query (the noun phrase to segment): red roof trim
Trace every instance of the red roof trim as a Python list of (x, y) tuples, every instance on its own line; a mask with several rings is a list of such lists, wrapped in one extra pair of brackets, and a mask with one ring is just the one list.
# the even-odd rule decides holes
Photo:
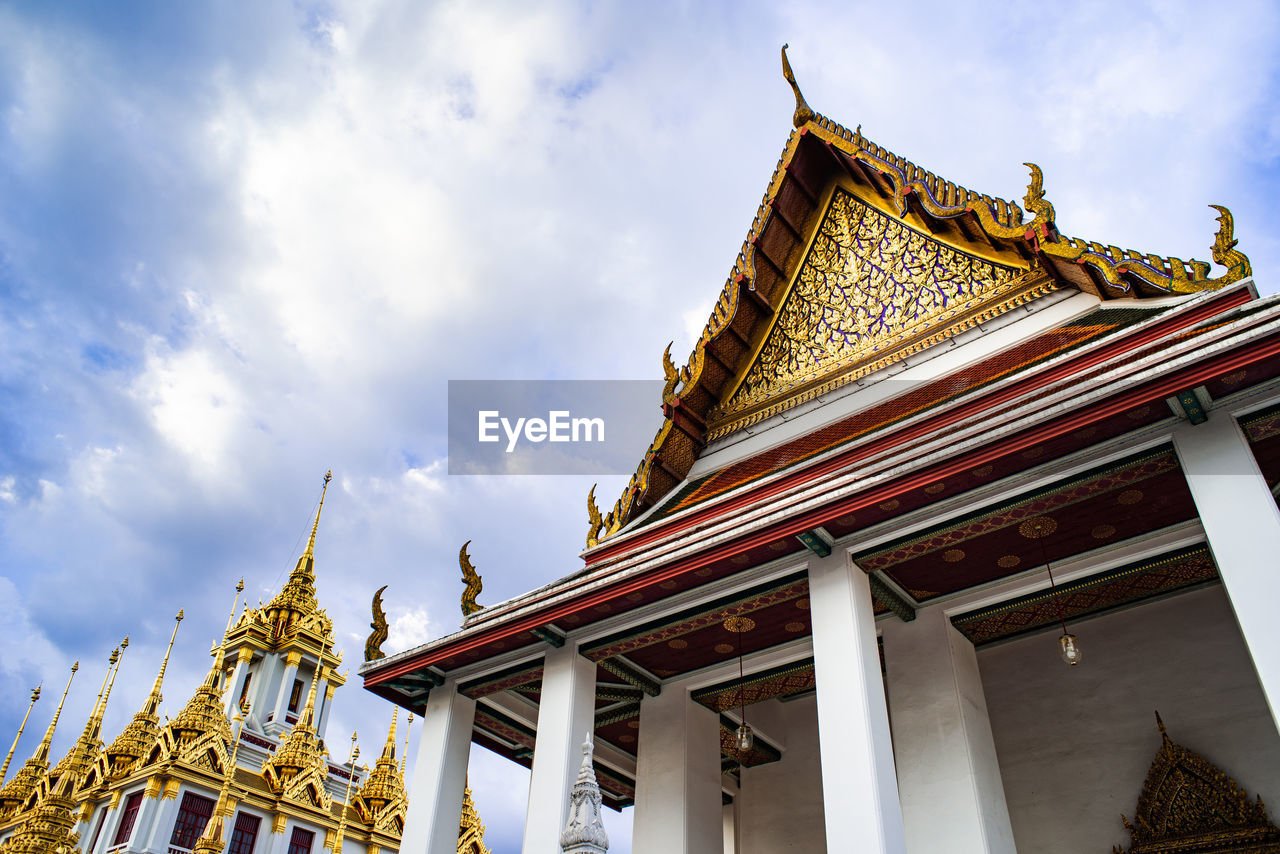
[(749, 534), (724, 547), (700, 553), (533, 614), (528, 615), (395, 664), (384, 670), (365, 675), (365, 687), (370, 687), (457, 655), (514, 635), (696, 569), (720, 559), (814, 527), (835, 516), (849, 513), (1024, 449), (1140, 405), (1162, 400), (1174, 393), (1255, 362), (1280, 355), (1280, 333), (1251, 344), (1091, 406), (993, 446), (989, 446), (862, 493), (816, 508), (782, 523)]

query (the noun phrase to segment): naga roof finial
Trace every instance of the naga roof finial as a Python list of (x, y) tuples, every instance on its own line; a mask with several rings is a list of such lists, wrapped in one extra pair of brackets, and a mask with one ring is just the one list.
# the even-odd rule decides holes
[(790, 44), (783, 44), (781, 51), (781, 57), (784, 77), (791, 87), (795, 96), (796, 106), (793, 116), (793, 125), (798, 129), (816, 117), (816, 113), (810, 108), (800, 90), (786, 53)]
[(461, 548), (459, 554), (459, 561), (465, 588), (461, 600), (461, 610), (465, 617), (482, 610), (483, 606), (477, 605), (476, 598), (483, 589), (482, 579), (472, 564), (468, 554), (467, 549), (471, 541), (469, 539)]

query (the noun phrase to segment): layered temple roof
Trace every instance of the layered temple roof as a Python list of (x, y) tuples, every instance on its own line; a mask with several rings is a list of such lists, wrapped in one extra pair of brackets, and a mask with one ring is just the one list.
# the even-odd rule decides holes
[(783, 51), (784, 74), (796, 95), (795, 126), (711, 316), (683, 369), (664, 354), (663, 424), (622, 495), (606, 515), (589, 499), (588, 549), (616, 533), (657, 505), (684, 481), (706, 445), (831, 391), (1047, 293), (1072, 288), (1109, 300), (1123, 298), (1146, 300), (1218, 289), (1250, 276), (1248, 257), (1236, 250), (1231, 212), (1216, 204), (1220, 228), (1209, 252), (1226, 271), (1215, 278), (1208, 263), (1142, 253), (1062, 235), (1039, 168), (1032, 163), (1024, 205), (966, 189), (925, 170), (807, 107)]

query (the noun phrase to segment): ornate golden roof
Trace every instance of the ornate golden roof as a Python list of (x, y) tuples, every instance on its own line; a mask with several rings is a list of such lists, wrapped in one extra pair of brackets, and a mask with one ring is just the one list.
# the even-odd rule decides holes
[(16, 773), (13, 779), (0, 790), (0, 818), (11, 816), (21, 810), (23, 805), (36, 789), (48, 768), (48, 757), (54, 733), (71, 683), (79, 667), (78, 661), (72, 665), (67, 683), (59, 703), (42, 740), (34, 753)]
[(214, 654), (214, 660), (208, 673), (202, 683), (177, 716), (163, 726), (158, 735), (158, 748), (161, 756), (206, 764), (212, 769), (216, 763), (206, 753), (211, 750), (218, 758), (218, 763), (222, 763), (231, 748), (232, 740), (231, 725), (223, 709), (224, 667), (226, 635), (230, 630), (244, 585), (242, 578), (238, 583), (226, 631)]
[(29, 706), (19, 727), (11, 747), (3, 763), (0, 767), (0, 786), (3, 786), (9, 766), (30, 715), (41, 695), (42, 685), (38, 685), (31, 693)]
[[(731, 272), (685, 366), (677, 369), (668, 352), (664, 356), (663, 423), (625, 490), (609, 512), (602, 514), (589, 494), (587, 547), (593, 547), (651, 508), (682, 483), (707, 442), (743, 428), (889, 364), (1047, 292), (1071, 287), (1106, 299), (1160, 297), (1222, 288), (1252, 275), (1248, 258), (1235, 249), (1231, 212), (1217, 204), (1219, 227), (1210, 255), (1226, 272), (1213, 278), (1208, 263), (1155, 256), (1061, 235), (1054, 207), (1045, 196), (1042, 172), (1033, 164), (1024, 203), (1030, 219), (1019, 204), (971, 191), (933, 174), (812, 110), (800, 91), (783, 48), (784, 76), (796, 95), (795, 125)], [(919, 264), (920, 252), (940, 265)], [(801, 280), (807, 268), (814, 275), (808, 286)], [(845, 210), (829, 217), (832, 205), (844, 205)], [(896, 266), (877, 265), (883, 254)]]
[(324, 786), (328, 772), (327, 753), (321, 744), (314, 727), (314, 709), (317, 684), (324, 678), (324, 669), (322, 665), (313, 676), (303, 711), (280, 747), (265, 760), (261, 772), (271, 792), (279, 798), (309, 803), (327, 812), (331, 807), (331, 799)]
[(362, 821), (384, 831), (398, 833), (402, 830), (407, 801), (403, 776), (396, 759), (396, 749), (397, 709), (393, 709), (393, 716), (382, 752), (358, 793), (354, 803), (355, 808)]
[(145, 759), (159, 732), (160, 726), (158, 711), (162, 698), (161, 690), (166, 669), (175, 640), (178, 627), (184, 616), (181, 609), (175, 617), (175, 623), (168, 646), (151, 691), (142, 707), (124, 729), (103, 752), (100, 762), (100, 778), (106, 780), (116, 780), (126, 775)]
[[(1271, 822), (1261, 798), (1251, 799), (1233, 779), (1198, 754), (1172, 741), (1158, 713), (1156, 719), (1162, 742), (1150, 768), (1138, 801), (1134, 822), (1121, 818), (1132, 839), (1127, 854), (1173, 854), (1180, 852), (1199, 854), (1257, 854), (1280, 851), (1280, 828)], [(1117, 845), (1112, 854), (1126, 854)]]
[(60, 790), (43, 798), (18, 830), (0, 845), (0, 854), (70, 854), (78, 851), (79, 834), (72, 831), (76, 823), (74, 798)]
[(458, 854), (491, 854), (484, 840), (484, 825), (476, 809), (468, 782), (464, 790), (464, 798), (460, 818), (458, 846), (457, 850)]

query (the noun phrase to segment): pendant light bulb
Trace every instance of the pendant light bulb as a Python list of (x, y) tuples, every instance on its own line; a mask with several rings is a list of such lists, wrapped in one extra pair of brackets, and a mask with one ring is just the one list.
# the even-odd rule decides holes
[(736, 741), (737, 749), (741, 752), (747, 752), (752, 749), (754, 742), (754, 734), (752, 728), (744, 722), (736, 731)]
[(1078, 665), (1082, 659), (1082, 652), (1076, 637), (1072, 634), (1068, 633), (1064, 633), (1059, 639), (1060, 652), (1063, 660), (1066, 664), (1073, 666)]

